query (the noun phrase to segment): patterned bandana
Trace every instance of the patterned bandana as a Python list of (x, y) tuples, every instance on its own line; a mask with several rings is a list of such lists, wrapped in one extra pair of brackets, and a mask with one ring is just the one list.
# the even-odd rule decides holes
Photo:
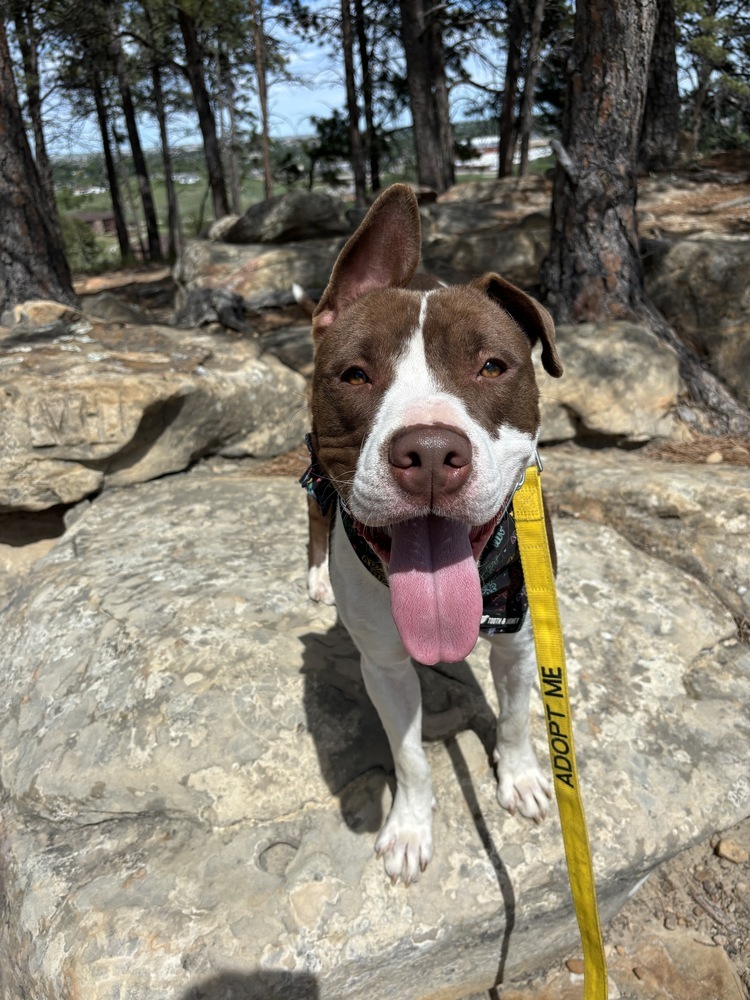
[[(499, 520), (478, 561), (478, 568), (483, 598), (483, 612), (479, 630), (486, 635), (517, 632), (523, 625), (528, 605), (511, 503)], [(300, 484), (326, 514), (332, 503), (337, 500), (346, 534), (358, 557), (368, 571), (382, 583), (388, 585), (387, 576), (381, 560), (376, 556), (363, 536), (361, 527), (350, 514), (317, 460), (308, 434), (305, 439), (312, 462), (300, 480)]]

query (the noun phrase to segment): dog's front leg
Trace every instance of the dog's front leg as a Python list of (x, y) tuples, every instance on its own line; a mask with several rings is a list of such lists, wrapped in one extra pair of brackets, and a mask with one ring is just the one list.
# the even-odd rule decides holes
[(529, 738), (529, 710), (530, 694), (536, 671), (536, 663), (531, 626), (528, 618), (519, 632), (491, 636), (490, 666), (499, 702), (497, 741), (494, 757), (497, 766), (498, 786), (497, 795), (499, 803), (512, 814), (516, 812), (539, 823), (545, 816), (552, 793), (551, 783), (540, 768)]
[(397, 783), (395, 798), (390, 813), (376, 841), (375, 849), (378, 856), (383, 857), (386, 871), (394, 884), (400, 876), (408, 884), (417, 880), (421, 871), (425, 869), (432, 856), (432, 819), (433, 799), (430, 769), (422, 747), (422, 725), (421, 694), (419, 680), (410, 659), (385, 665), (377, 663), (363, 652), (362, 669), (366, 688), (386, 731), (394, 760)]
[(401, 878), (407, 883), (416, 881), (432, 856), (432, 817), (433, 801), (430, 769), (422, 747), (422, 723), (421, 694), (418, 676), (398, 633), (391, 614), (388, 588), (368, 572), (355, 554), (338, 514), (331, 542), (331, 577), (340, 617), (360, 652), (365, 686), (386, 731), (393, 757), (397, 781), (396, 794), (388, 817), (376, 841), (375, 850), (383, 859), (387, 873), (394, 882)]

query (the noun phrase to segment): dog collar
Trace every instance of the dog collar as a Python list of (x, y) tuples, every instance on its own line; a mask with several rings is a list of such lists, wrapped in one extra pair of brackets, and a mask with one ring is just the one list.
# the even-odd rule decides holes
[[(528, 607), (528, 603), (519, 552), (511, 499), (477, 561), (483, 599), (483, 611), (479, 631), (486, 635), (517, 632), (522, 627)], [(361, 529), (346, 507), (342, 499), (320, 465), (309, 434), (304, 438), (312, 461), (299, 481), (308, 494), (319, 506), (323, 514), (327, 513), (333, 503), (337, 500), (344, 530), (360, 562), (381, 583), (388, 587), (387, 575), (382, 562), (374, 553), (361, 533)]]

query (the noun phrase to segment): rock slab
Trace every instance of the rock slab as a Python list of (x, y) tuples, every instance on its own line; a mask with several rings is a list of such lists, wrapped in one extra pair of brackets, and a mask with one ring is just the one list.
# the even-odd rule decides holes
[(257, 342), (164, 327), (102, 321), (51, 302), (31, 302), (16, 308), (0, 336), (0, 511), (44, 509), (59, 504), (71, 504), (106, 487), (130, 484), (181, 470), (201, 455), (216, 453), (232, 457), (247, 456), (272, 457), (300, 442), (307, 424), (304, 379), (270, 356), (262, 358)]
[[(305, 594), (305, 504), (295, 483), (202, 471), (110, 491), (97, 498), (12, 595), (0, 623), (0, 665), (4, 678), (0, 724), (4, 917), (0, 925), (0, 991), (4, 996), (72, 1000), (196, 1000), (207, 997), (456, 999), (539, 968), (576, 942), (557, 818), (536, 828), (499, 812), (489, 760), (495, 711), (487, 682), (487, 650), (480, 646), (467, 663), (420, 671), (425, 697), (425, 734), (438, 800), (435, 859), (417, 886), (392, 888), (372, 853), (373, 840), (391, 800), (391, 762), (381, 728), (363, 690), (355, 652), (332, 609), (311, 605)], [(730, 826), (750, 808), (746, 760), (749, 651), (735, 642), (733, 617), (688, 575), (632, 547), (610, 527), (565, 517), (557, 522), (561, 603), (569, 653), (579, 758), (603, 914), (609, 917), (653, 865), (714, 829)], [(534, 705), (533, 729), (539, 753), (544, 754), (541, 707)]]

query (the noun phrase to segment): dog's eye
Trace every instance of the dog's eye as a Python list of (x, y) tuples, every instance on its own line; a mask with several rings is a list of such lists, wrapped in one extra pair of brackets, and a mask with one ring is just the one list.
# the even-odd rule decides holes
[(363, 385), (370, 382), (370, 380), (365, 372), (360, 367), (351, 367), (344, 372), (341, 377), (341, 380), (355, 386)]
[(494, 358), (488, 360), (481, 369), (480, 374), (482, 377), (491, 379), (495, 378), (502, 374), (507, 370), (507, 366), (502, 362)]

